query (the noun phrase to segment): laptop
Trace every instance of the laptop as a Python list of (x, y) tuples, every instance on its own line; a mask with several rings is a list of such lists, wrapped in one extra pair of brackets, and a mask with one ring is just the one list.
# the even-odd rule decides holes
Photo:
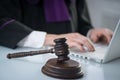
[(95, 48), (95, 51), (94, 52), (90, 52), (86, 51), (85, 53), (80, 53), (79, 51), (71, 50), (70, 51), (70, 56), (72, 56), (78, 58), (86, 59), (94, 61), (100, 63), (105, 63), (111, 61), (120, 57), (120, 20), (119, 20), (114, 31), (113, 36), (109, 44), (110, 45), (104, 45), (100, 43), (96, 44), (93, 44)]

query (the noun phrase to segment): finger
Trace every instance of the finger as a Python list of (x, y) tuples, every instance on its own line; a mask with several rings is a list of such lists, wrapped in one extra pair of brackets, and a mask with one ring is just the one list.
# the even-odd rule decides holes
[(111, 39), (113, 35), (113, 33), (114, 32), (110, 31), (109, 36), (110, 38), (108, 43), (110, 43)]
[(80, 52), (85, 52), (85, 48), (84, 50), (83, 45), (75, 42), (72, 42), (70, 45), (71, 48), (76, 48), (80, 50)]
[(91, 51), (89, 52), (93, 51), (92, 52), (96, 50), (95, 49), (92, 42), (88, 39), (85, 41), (84, 42), (84, 46), (87, 47), (88, 51)]
[(105, 35), (106, 39), (107, 37), (107, 43), (109, 43), (113, 35), (113, 31), (109, 30), (110, 29), (105, 29), (106, 34)]
[[(82, 49), (84, 45), (84, 47), (87, 48), (87, 51), (95, 51), (95, 49), (92, 42), (88, 38), (85, 37), (75, 38), (75, 39), (73, 39), (73, 42), (77, 43), (77, 45), (82, 45), (82, 48), (81, 48), (81, 46), (80, 47), (81, 50), (84, 50)], [(86, 50), (86, 49), (85, 50)]]
[(98, 42), (98, 35), (96, 34), (94, 34), (90, 36), (90, 39), (93, 40), (91, 41), (95, 43)]

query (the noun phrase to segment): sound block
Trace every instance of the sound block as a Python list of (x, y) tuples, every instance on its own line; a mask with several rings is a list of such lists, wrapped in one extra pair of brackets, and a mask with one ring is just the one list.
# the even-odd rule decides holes
[(68, 60), (61, 63), (60, 64), (57, 60), (57, 58), (53, 58), (53, 59), (48, 60), (46, 64), (42, 67), (42, 72), (47, 75), (52, 77), (64, 79), (74, 79), (81, 78), (83, 76), (83, 72), (81, 71), (81, 67), (78, 62), (77, 62), (73, 60)]

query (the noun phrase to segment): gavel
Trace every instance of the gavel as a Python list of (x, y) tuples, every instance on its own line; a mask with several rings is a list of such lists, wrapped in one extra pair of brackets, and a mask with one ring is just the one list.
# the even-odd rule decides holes
[(56, 39), (53, 41), (57, 44), (55, 44), (54, 48), (52, 48), (48, 50), (43, 50), (35, 51), (25, 52), (21, 52), (9, 54), (7, 56), (8, 59), (17, 58), (21, 57), (30, 56), (42, 54), (50, 53), (54, 53), (58, 56), (58, 60), (57, 58), (58, 62), (66, 61), (64, 60), (69, 60), (69, 57), (67, 56), (69, 53), (68, 49), (68, 45), (65, 43), (66, 39), (64, 38), (58, 38), (60, 39)]
[(42, 70), (43, 73), (49, 76), (57, 78), (68, 79), (72, 79), (81, 78), (83, 76), (83, 72), (82, 72), (80, 64), (76, 61), (72, 60), (68, 57), (69, 52), (67, 43), (66, 42), (65, 44), (66, 40), (65, 38), (58, 38), (60, 39), (56, 39), (54, 40), (55, 44), (54, 48), (52, 48), (48, 50), (31, 51), (29, 52), (21, 52), (17, 53), (9, 54), (7, 56), (8, 59), (21, 57), (30, 56), (42, 54), (51, 53), (55, 53), (56, 56), (58, 56), (58, 58), (53, 58), (48, 60), (44, 66), (43, 66), (41, 70)]

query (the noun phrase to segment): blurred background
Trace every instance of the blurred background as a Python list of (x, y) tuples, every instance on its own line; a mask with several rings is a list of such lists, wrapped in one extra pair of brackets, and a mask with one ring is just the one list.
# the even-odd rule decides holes
[(120, 18), (120, 0), (86, 0), (86, 4), (87, 3), (90, 16), (92, 24), (94, 27), (106, 27), (114, 31), (115, 28), (117, 23)]

